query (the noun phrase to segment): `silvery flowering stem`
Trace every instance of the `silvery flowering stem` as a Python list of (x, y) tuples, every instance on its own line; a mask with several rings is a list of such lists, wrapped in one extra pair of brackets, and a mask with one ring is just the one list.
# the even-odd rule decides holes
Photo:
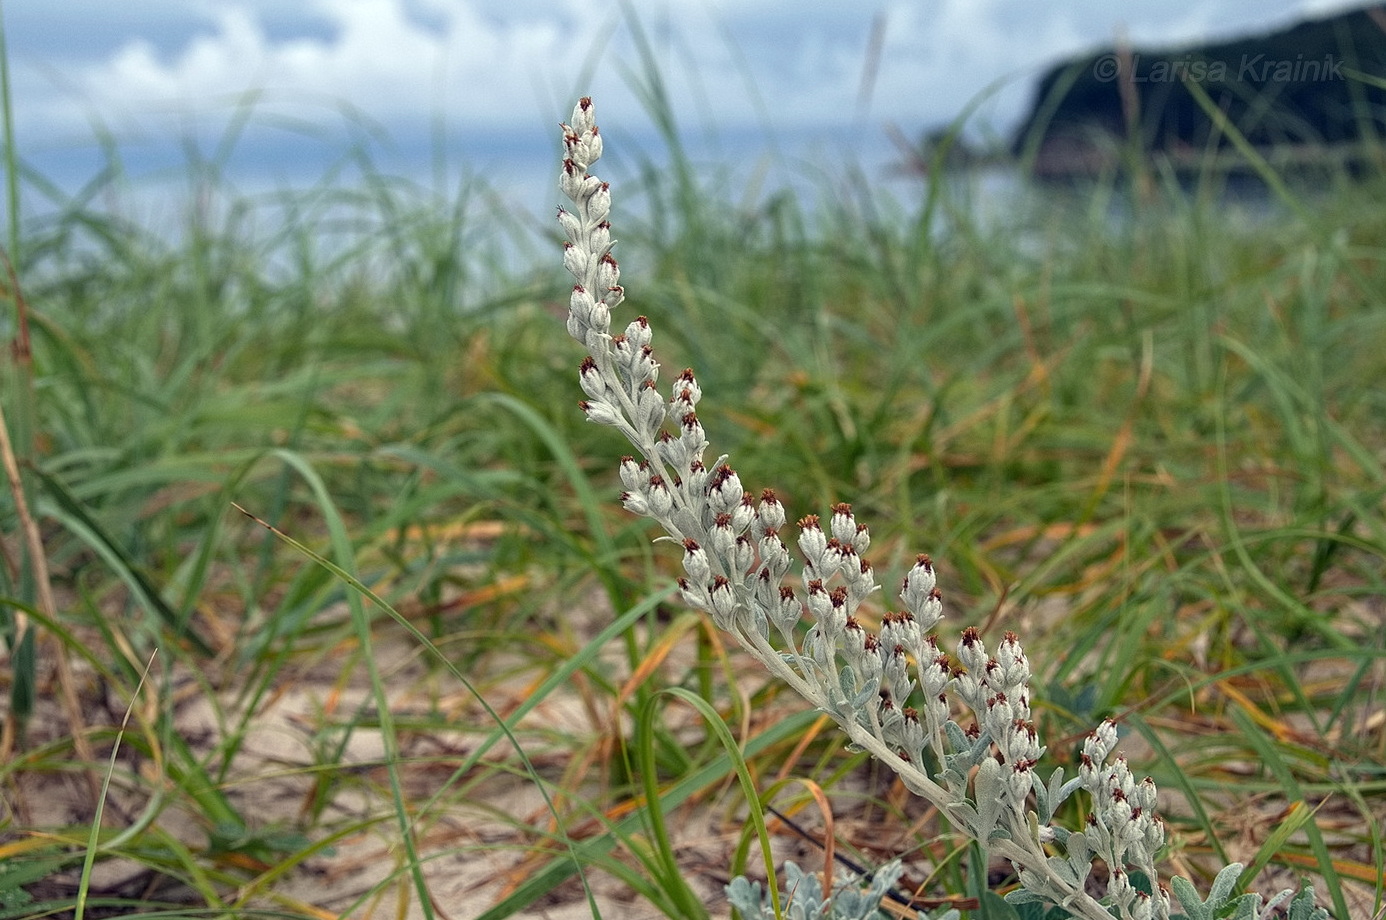
[[(909, 790), (926, 799), (989, 852), (1012, 862), (1023, 885), (1016, 900), (1044, 900), (1088, 920), (1111, 920), (1112, 913), (1084, 890), (1093, 857), (1102, 857), (1113, 870), (1109, 898), (1122, 918), (1160, 920), (1169, 916), (1169, 898), (1160, 887), (1152, 897), (1131, 886), (1123, 868), (1130, 865), (1155, 880), (1153, 854), (1164, 840), (1162, 826), (1153, 815), (1154, 783), (1133, 783), (1123, 760), (1105, 766), (1116, 740), (1115, 727), (1106, 722), (1085, 745), (1081, 775), (1065, 783), (1061, 769), (1046, 784), (1034, 769), (1042, 753), (1028, 707), (1030, 669), (1017, 637), (1008, 633), (992, 653), (975, 629), (964, 630), (954, 658), (942, 652), (932, 631), (942, 617), (942, 603), (929, 557), (919, 556), (900, 584), (901, 611), (885, 613), (879, 633), (866, 631), (856, 613), (879, 588), (865, 555), (871, 538), (846, 504), (835, 505), (826, 523), (812, 515), (798, 521), (801, 595), (784, 583), (794, 564), (782, 537), (787, 512), (769, 489), (756, 502), (723, 456), (705, 466), (708, 441), (695, 409), (703, 393), (691, 368), (673, 380), (667, 400), (659, 394), (650, 323), (640, 316), (613, 335), (611, 313), (625, 299), (609, 226), (610, 187), (588, 172), (603, 150), (590, 99), (583, 98), (562, 128), (564, 148), (560, 187), (573, 206), (557, 212), (565, 234), (564, 265), (576, 280), (569, 300), (568, 332), (589, 351), (578, 372), (588, 419), (620, 430), (640, 455), (621, 460), (622, 502), (629, 511), (654, 519), (683, 550), (682, 596), (814, 707), (832, 716), (854, 744), (894, 770)], [(1075, 833), (1050, 825), (1058, 805), (1080, 787), (1093, 796), (1095, 811), (1086, 829)], [(965, 730), (951, 716), (949, 693), (973, 712), (976, 724)], [(797, 629), (806, 615), (811, 625), (801, 639)], [(1046, 851), (1046, 844), (1063, 847), (1063, 857)]]

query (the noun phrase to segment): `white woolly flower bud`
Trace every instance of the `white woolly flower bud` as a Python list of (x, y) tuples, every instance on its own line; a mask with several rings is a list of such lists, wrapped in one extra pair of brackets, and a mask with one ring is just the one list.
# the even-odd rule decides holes
[(922, 692), (928, 697), (936, 697), (943, 694), (952, 676), (949, 666), (949, 659), (945, 656), (937, 654), (929, 659), (919, 659), (918, 670)]
[(639, 316), (628, 325), (624, 332), (624, 337), (634, 350), (642, 350), (650, 345), (653, 337), (648, 322), (644, 316)]
[(737, 537), (730, 525), (730, 515), (724, 514), (717, 514), (709, 531), (710, 547), (719, 559), (729, 560), (732, 556)]
[(1144, 844), (1147, 852), (1152, 854), (1157, 853), (1165, 844), (1165, 832), (1163, 821), (1157, 816), (1150, 816), (1147, 811), (1148, 820), (1144, 824), (1145, 837)]
[(596, 126), (578, 123), (576, 127), (563, 126), (566, 155), (585, 169), (601, 157), (602, 149), (602, 141)]
[(688, 495), (697, 497), (701, 497), (705, 495), (709, 474), (696, 454), (690, 452), (692, 445), (682, 437), (678, 439), (681, 446), (686, 465), (686, 471), (684, 486)]
[(1028, 762), (1020, 762), (1013, 765), (1013, 769), (1007, 777), (1007, 792), (1010, 802), (1017, 806), (1022, 805), (1031, 791), (1035, 778)]
[(770, 576), (777, 584), (793, 564), (787, 547), (773, 530), (761, 537), (758, 547), (759, 554), (765, 567), (769, 572)]
[(821, 582), (810, 582), (809, 588), (808, 603), (810, 613), (816, 620), (820, 634), (831, 650), (842, 637), (847, 627), (848, 619), (845, 590), (840, 587), (834, 589), (830, 592), (824, 589)]
[(570, 294), (569, 313), (583, 324), (590, 325), (592, 313), (595, 302), (592, 295), (579, 283), (573, 287)]
[(1011, 727), (1015, 717), (1013, 708), (1009, 701), (1003, 696), (998, 696), (988, 699), (985, 712), (982, 717), (983, 726), (991, 736), (993, 740), (1001, 744), (1005, 743), (1009, 738)]
[(700, 583), (691, 582), (686, 579), (680, 578), (678, 582), (680, 589), (681, 598), (686, 605), (695, 609), (706, 611), (711, 611), (711, 601), (705, 586)]
[(735, 595), (731, 583), (724, 577), (719, 575), (714, 577), (713, 581), (708, 593), (711, 601), (711, 610), (714, 620), (720, 629), (726, 630), (730, 628), (736, 609)]
[(937, 590), (935, 572), (930, 558), (926, 555), (917, 555), (915, 565), (906, 573), (900, 594), (900, 598), (909, 612), (917, 619), (921, 630), (927, 632), (932, 629), (942, 617), (942, 607), (941, 596)]
[(963, 666), (975, 677), (979, 680), (983, 678), (988, 660), (987, 651), (978, 631), (975, 627), (967, 627), (964, 631), (958, 647), (958, 657)]
[[(637, 348), (631, 348), (627, 353), (627, 365), (631, 380), (643, 387), (652, 391), (658, 376), (659, 364), (654, 361), (652, 349), (648, 346)], [(655, 400), (660, 408), (660, 418), (664, 418), (664, 411), (663, 402), (655, 391)]]
[(913, 682), (909, 676), (908, 661), (903, 645), (890, 645), (881, 640), (882, 669), (884, 683), (894, 696), (903, 702), (908, 698), (913, 689)]
[(583, 96), (575, 106), (571, 118), (573, 127), (571, 128), (566, 125), (562, 126), (567, 133), (578, 134), (594, 131), (596, 127), (594, 106), (591, 97)]
[(752, 578), (747, 581), (751, 590), (752, 598), (768, 612), (774, 612), (777, 607), (777, 593), (780, 586), (777, 580), (773, 579), (768, 568), (761, 565)]
[(1008, 693), (1015, 694), (1022, 688), (1028, 685), (1031, 674), (1028, 662), (1015, 633), (1007, 631), (996, 652), (996, 661), (1000, 670), (997, 678)]
[(921, 605), (912, 611), (920, 622), (921, 628), (928, 630), (933, 629), (943, 617), (942, 595), (936, 587)]
[(1131, 794), (1131, 801), (1133, 805), (1147, 811), (1153, 810), (1157, 803), (1157, 789), (1153, 778), (1147, 776), (1140, 784), (1136, 786)]
[[(690, 413), (682, 420), (680, 438), (685, 443), (688, 456), (696, 459), (701, 457), (708, 445), (706, 434), (700, 422), (695, 415)], [(699, 486), (700, 491), (704, 486)]]
[(856, 533), (856, 526), (855, 519), (852, 513), (850, 504), (840, 503), (833, 506), (829, 529), (832, 537), (840, 543), (849, 544)]
[(580, 365), (580, 386), (589, 398), (593, 400), (601, 400), (606, 395), (608, 388), (603, 375), (592, 357), (588, 355)]
[(667, 431), (661, 430), (656, 437), (655, 450), (659, 458), (669, 467), (677, 471), (686, 472), (689, 466), (690, 460), (687, 449), (688, 445), (681, 440), (673, 438)]
[[(805, 561), (810, 568), (821, 572), (823, 557), (827, 549), (828, 541), (819, 524), (819, 518), (815, 515), (809, 515), (799, 521), (800, 534), (798, 540), (798, 547)], [(824, 577), (819, 574), (814, 577)]]
[(701, 397), (701, 390), (695, 378), (691, 369), (685, 369), (673, 383), (671, 388), (670, 409), (670, 416), (680, 423), (686, 414), (692, 413)]
[(565, 162), (559, 178), (560, 189), (568, 198), (581, 206), (602, 183), (596, 178), (586, 174), (584, 167), (570, 159)]
[(1114, 790), (1119, 789), (1123, 800), (1129, 800), (1134, 793), (1136, 784), (1124, 756), (1118, 755), (1109, 772), (1109, 781)]
[(841, 643), (841, 651), (846, 661), (854, 667), (859, 667), (866, 653), (868, 639), (870, 635), (856, 620), (849, 617), (845, 621), (845, 626)]
[[(873, 634), (867, 633), (865, 650), (858, 663), (858, 675), (862, 686), (874, 681), (879, 683), (883, 678), (883, 662), (881, 658), (878, 641)], [(874, 711), (880, 697), (869, 700), (868, 706)]]
[(578, 217), (560, 206), (557, 210), (557, 218), (568, 240), (575, 243), (580, 241), (582, 234), (582, 224)]
[(611, 205), (611, 197), (610, 188), (608, 183), (598, 181), (591, 190), (589, 199), (586, 206), (589, 219), (593, 221), (601, 221), (607, 219)]
[(820, 622), (828, 618), (832, 605), (831, 597), (821, 582), (816, 581), (810, 583), (807, 587), (807, 597), (806, 604), (810, 617)]
[(633, 419), (639, 429), (650, 433), (652, 438), (661, 427), (664, 421), (665, 411), (663, 400), (655, 389), (651, 385), (641, 389), (637, 397), (636, 408), (637, 418)]
[(908, 612), (887, 612), (883, 615), (880, 636), (883, 647), (893, 650), (897, 645), (905, 652), (912, 653), (922, 645), (923, 637), (917, 623)]
[(754, 519), (755, 510), (749, 493), (743, 493), (741, 500), (731, 511), (733, 529), (739, 534), (745, 534)]
[(594, 260), (592, 254), (585, 248), (570, 242), (565, 242), (563, 255), (564, 267), (581, 282), (586, 283), (588, 279), (588, 272), (593, 266)]
[(851, 510), (851, 506), (846, 503), (840, 503), (833, 506), (829, 529), (833, 538), (845, 547), (850, 549), (858, 555), (864, 554), (870, 546), (869, 530), (863, 525), (857, 524)]
[(570, 187), (573, 191), (569, 196), (577, 203), (589, 221), (593, 218), (589, 202), (605, 183), (596, 177), (585, 173), (584, 167), (579, 179), (576, 175), (570, 179)]
[(603, 147), (602, 138), (594, 126), (590, 131), (586, 131), (579, 135), (579, 141), (572, 153), (573, 158), (578, 162), (589, 166), (601, 157)]
[[(610, 253), (606, 253), (596, 260), (595, 269), (595, 277), (594, 288), (600, 292), (608, 292), (619, 286), (619, 266), (615, 259)], [(597, 253), (590, 253), (589, 258), (595, 257)], [(588, 270), (592, 270), (590, 264)]]
[(870, 545), (870, 536), (868, 528), (864, 525), (859, 524), (848, 545), (860, 556), (866, 553)]
[(985, 712), (985, 704), (986, 696), (985, 687), (975, 674), (970, 671), (963, 671), (952, 677), (952, 683), (959, 697), (976, 713)]
[(925, 698), (925, 711), (927, 719), (927, 723), (930, 733), (936, 733), (942, 730), (949, 718), (949, 709), (946, 696), (940, 693), (939, 695)]
[(848, 587), (849, 597), (854, 605), (861, 603), (877, 589), (872, 568), (868, 561), (858, 558), (848, 546), (842, 556), (841, 569)]
[(911, 762), (918, 762), (926, 740), (925, 730), (915, 710), (907, 708), (903, 714), (903, 721), (901, 725), (901, 742), (904, 752)]
[(609, 309), (614, 309), (620, 305), (624, 300), (624, 288), (619, 285), (612, 285), (601, 293), (601, 301), (606, 304)]
[[(828, 540), (826, 547), (815, 567), (818, 577), (827, 580), (839, 572), (846, 572), (848, 567), (847, 553), (851, 551), (845, 549), (835, 538)], [(854, 557), (851, 561), (852, 568), (856, 568), (856, 562)], [(847, 579), (851, 575), (845, 575)]]
[(645, 497), (637, 492), (629, 491), (624, 491), (621, 496), (621, 500), (623, 507), (629, 512), (641, 516), (648, 516), (651, 514), (649, 505)]
[(787, 586), (780, 586), (778, 602), (772, 609), (771, 615), (778, 629), (787, 632), (791, 631), (802, 616), (802, 606), (794, 593), (793, 589)]
[(711, 578), (711, 566), (706, 551), (695, 541), (691, 539), (684, 539), (683, 544), (685, 551), (683, 562), (684, 569), (691, 581), (698, 584), (706, 583)]
[(760, 501), (756, 509), (755, 532), (758, 538), (762, 536), (767, 532), (778, 532), (782, 530), (786, 522), (786, 516), (784, 508), (777, 498), (772, 490), (767, 489), (762, 492)]
[(755, 551), (751, 542), (744, 534), (737, 537), (730, 557), (734, 571), (743, 574), (749, 572), (755, 564)]
[(1038, 742), (1037, 734), (1033, 724), (1022, 718), (1016, 718), (1009, 727), (1004, 746), (1007, 761), (1014, 764), (1032, 763), (1038, 760), (1043, 751)]
[(615, 243), (610, 234), (610, 225), (608, 221), (600, 221), (589, 228), (587, 235), (587, 245), (590, 250), (600, 256), (604, 256), (610, 252)]
[(626, 490), (634, 492), (643, 490), (648, 484), (648, 466), (637, 461), (632, 457), (626, 456), (621, 459), (618, 472), (622, 483)]
[(673, 499), (668, 486), (662, 476), (656, 474), (650, 477), (646, 497), (653, 516), (660, 519), (667, 517), (673, 505)]
[(916, 558), (914, 566), (906, 573), (900, 595), (901, 599), (912, 612), (929, 594), (936, 586), (936, 576), (930, 557), (921, 553)]
[(713, 473), (708, 489), (709, 503), (716, 513), (730, 513), (740, 505), (745, 494), (738, 474), (728, 465), (722, 464)]
[(1118, 741), (1118, 733), (1116, 724), (1111, 720), (1105, 720), (1086, 737), (1083, 748), (1083, 754), (1092, 760), (1095, 765), (1100, 765), (1104, 763)]
[(603, 301), (593, 301), (587, 320), (592, 330), (600, 334), (605, 335), (609, 333), (611, 316), (609, 307)]
[(588, 419), (599, 424), (610, 426), (620, 425), (624, 421), (619, 411), (612, 405), (604, 400), (596, 400), (592, 401), (581, 401), (578, 406), (586, 413)]

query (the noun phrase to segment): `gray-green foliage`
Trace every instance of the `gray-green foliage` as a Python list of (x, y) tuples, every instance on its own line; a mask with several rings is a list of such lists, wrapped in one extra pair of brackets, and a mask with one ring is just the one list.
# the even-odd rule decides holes
[(1193, 885), (1183, 877), (1174, 877), (1171, 882), (1174, 893), (1189, 920), (1214, 920), (1221, 917), (1230, 920), (1268, 920), (1272, 917), (1283, 916), (1290, 920), (1329, 920), (1329, 913), (1316, 905), (1312, 886), (1306, 886), (1297, 894), (1291, 889), (1282, 890), (1268, 902), (1258, 893), (1250, 893), (1234, 896), (1237, 881), (1244, 867), (1238, 863), (1233, 863), (1221, 870), (1215, 879), (1206, 899), (1201, 899)]
[[(787, 861), (784, 866), (785, 886), (782, 901), (782, 917), (792, 920), (883, 920), (887, 915), (881, 911), (881, 904), (903, 872), (902, 861), (895, 859), (878, 868), (864, 888), (861, 879), (852, 876), (839, 883), (830, 894), (825, 894), (817, 876), (803, 871), (794, 861)], [(732, 880), (725, 888), (731, 906), (739, 912), (743, 920), (778, 920), (766, 893), (760, 884), (741, 876)], [(950, 909), (933, 914), (918, 912), (918, 920), (958, 920), (958, 910)]]

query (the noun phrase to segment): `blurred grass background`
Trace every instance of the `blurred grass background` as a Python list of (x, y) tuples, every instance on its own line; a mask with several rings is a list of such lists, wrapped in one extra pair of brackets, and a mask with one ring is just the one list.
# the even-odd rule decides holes
[[(556, 227), (531, 227), (478, 180), (447, 197), (377, 171), (356, 152), (364, 180), (258, 197), (239, 194), (212, 163), (192, 163), (178, 227), (122, 219), (118, 168), (12, 232), (6, 299), (3, 407), (22, 488), (0, 498), (7, 636), (32, 627), (2, 673), (9, 723), (0, 770), (0, 916), (529, 916), (541, 908), (628, 917), (726, 915), (719, 885), (747, 859), (746, 798), (729, 782), (742, 765), (776, 807), (869, 865), (908, 851), (908, 881), (928, 897), (975, 906), (978, 880), (949, 828), (811, 719), (667, 594), (679, 560), (619, 508), (616, 463), (626, 446), (576, 410), (579, 349), (562, 331), (567, 298)], [(1337, 916), (1373, 916), (1382, 909), (1386, 592), (1386, 182), (1380, 174), (1320, 176), (1242, 209), (1218, 180), (1017, 190), (998, 221), (940, 174), (915, 205), (891, 200), (858, 174), (800, 193), (747, 194), (676, 153), (671, 166), (642, 165), (613, 190), (630, 314), (649, 316), (666, 379), (692, 365), (706, 393), (699, 417), (750, 488), (774, 487), (796, 518), (845, 499), (873, 530), (872, 560), (889, 588), (918, 551), (937, 559), (951, 636), (967, 624), (1020, 632), (1035, 670), (1040, 733), (1057, 762), (1073, 764), (1079, 737), (1106, 715), (1122, 719), (1131, 766), (1166, 791), (1170, 868), (1204, 882), (1221, 861), (1247, 861), (1246, 881), (1265, 891), (1307, 876)], [(695, 690), (748, 748), (730, 757), (704, 716), (660, 691)], [(822, 858), (776, 822), (779, 855)]]

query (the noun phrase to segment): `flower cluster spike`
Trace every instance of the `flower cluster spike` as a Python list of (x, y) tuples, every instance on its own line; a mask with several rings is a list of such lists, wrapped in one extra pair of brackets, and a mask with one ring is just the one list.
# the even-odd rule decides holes
[[(573, 207), (557, 211), (565, 235), (564, 265), (576, 280), (569, 299), (568, 333), (589, 351), (578, 367), (587, 419), (619, 430), (639, 453), (619, 461), (624, 508), (652, 519), (684, 550), (679, 585), (684, 602), (705, 612), (769, 670), (838, 723), (855, 748), (868, 751), (985, 848), (1013, 863), (1024, 887), (1018, 900), (1044, 900), (1086, 920), (1112, 920), (1107, 908), (1084, 890), (1092, 855), (1101, 856), (1113, 869), (1109, 900), (1126, 920), (1163, 920), (1169, 916), (1168, 896), (1144, 896), (1125, 879), (1128, 865), (1155, 879), (1154, 857), (1164, 833), (1153, 813), (1154, 783), (1133, 783), (1123, 760), (1103, 766), (1115, 740), (1115, 727), (1107, 722), (1095, 733), (1080, 778), (1064, 784), (1061, 769), (1045, 784), (1034, 769), (1043, 753), (1030, 713), (1030, 666), (1016, 635), (1008, 632), (992, 654), (975, 628), (966, 628), (953, 658), (942, 652), (933, 631), (944, 615), (932, 560), (921, 554), (903, 578), (898, 595), (902, 610), (885, 612), (878, 632), (867, 629), (860, 608), (879, 588), (866, 554), (871, 536), (846, 503), (833, 505), (825, 522), (814, 514), (798, 520), (799, 590), (785, 583), (794, 566), (785, 534), (787, 511), (771, 489), (754, 498), (724, 456), (705, 464), (708, 440), (696, 411), (703, 392), (691, 368), (677, 375), (666, 398), (659, 395), (650, 324), (642, 315), (612, 335), (612, 313), (625, 299), (609, 224), (611, 188), (589, 172), (603, 150), (591, 100), (583, 97), (562, 129), (564, 154), (559, 186)], [(1086, 830), (1075, 833), (1049, 825), (1059, 803), (1080, 786), (1092, 796), (1095, 810)], [(965, 705), (974, 721), (964, 730), (954, 716)]]

